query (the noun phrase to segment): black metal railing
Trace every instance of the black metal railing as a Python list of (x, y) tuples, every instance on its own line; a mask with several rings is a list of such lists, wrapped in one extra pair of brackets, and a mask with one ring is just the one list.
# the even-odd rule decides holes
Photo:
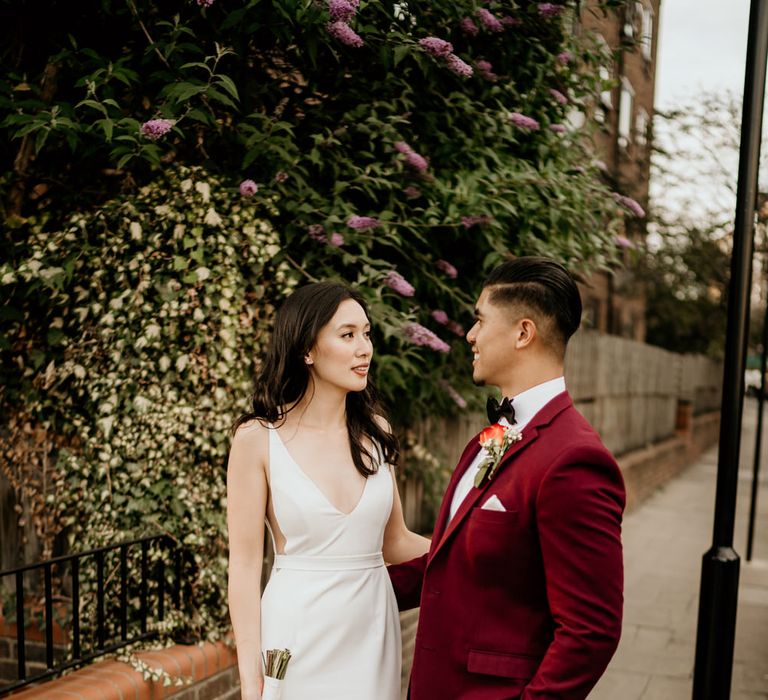
[[(0, 684), (0, 697), (29, 684), (49, 679), (66, 670), (156, 634), (149, 626), (150, 617), (159, 622), (164, 620), (166, 612), (166, 590), (169, 589), (171, 601), (177, 610), (181, 604), (184, 559), (182, 549), (166, 534), (140, 538), (79, 553), (70, 554), (0, 572), (0, 587), (8, 577), (13, 577), (15, 585), (17, 680), (7, 685)], [(44, 630), (45, 668), (42, 672), (30, 674), (28, 669), (25, 609), (26, 605), (24, 581), (25, 573), (43, 571), (42, 625)], [(71, 602), (65, 607), (72, 611), (66, 624), (70, 642), (69, 653), (62, 659), (55, 659), (54, 632), (54, 571), (58, 571), (57, 582), (69, 590)], [(84, 569), (90, 563), (96, 570), (90, 569), (88, 593), (96, 609), (87, 611), (90, 645), (83, 638), (81, 607)], [(138, 582), (129, 573), (131, 557), (138, 555)], [(117, 584), (118, 596), (109, 595), (113, 590)], [(154, 556), (155, 562), (150, 563), (150, 551)]]

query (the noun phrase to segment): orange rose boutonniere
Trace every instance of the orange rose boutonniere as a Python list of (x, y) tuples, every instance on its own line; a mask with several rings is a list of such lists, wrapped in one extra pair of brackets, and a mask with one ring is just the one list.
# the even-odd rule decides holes
[(475, 487), (480, 487), (486, 479), (491, 480), (503, 456), (511, 445), (522, 440), (522, 431), (514, 426), (505, 427), (497, 423), (485, 429), (480, 433), (479, 440), (480, 445), (487, 453), (487, 457), (479, 466), (474, 482)]

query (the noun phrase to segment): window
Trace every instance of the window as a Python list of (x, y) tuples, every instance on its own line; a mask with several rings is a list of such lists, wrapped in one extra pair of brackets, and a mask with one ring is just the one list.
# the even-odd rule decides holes
[(626, 78), (622, 78), (619, 105), (618, 138), (619, 145), (624, 148), (628, 147), (632, 137), (634, 91), (630, 83)]
[(649, 119), (647, 111), (642, 107), (638, 109), (635, 119), (635, 141), (638, 146), (644, 149), (647, 145), (648, 139), (648, 133)]
[(640, 38), (641, 44), (641, 49), (643, 57), (646, 61), (650, 61), (652, 57), (653, 29), (653, 22), (654, 14), (652, 8), (648, 7), (644, 7), (641, 17), (641, 34)]

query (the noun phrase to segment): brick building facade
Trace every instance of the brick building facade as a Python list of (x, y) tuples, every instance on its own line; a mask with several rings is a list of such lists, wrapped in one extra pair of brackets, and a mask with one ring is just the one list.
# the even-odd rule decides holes
[[(601, 76), (616, 85), (597, 96), (589, 116), (599, 124), (595, 138), (595, 157), (605, 164), (604, 176), (614, 190), (635, 199), (647, 211), (648, 206), (652, 125), (659, 24), (660, 0), (631, 0), (617, 13), (604, 14), (593, 0), (587, 0), (581, 6), (575, 31), (594, 32), (602, 38), (611, 57), (602, 68)], [(630, 250), (624, 249), (626, 267), (609, 274), (595, 274), (581, 286), (584, 303), (586, 325), (604, 332), (644, 341), (646, 328), (645, 319), (646, 308), (643, 290), (632, 269)], [(642, 240), (646, 233), (646, 221), (628, 215), (625, 221), (625, 237), (632, 242)]]

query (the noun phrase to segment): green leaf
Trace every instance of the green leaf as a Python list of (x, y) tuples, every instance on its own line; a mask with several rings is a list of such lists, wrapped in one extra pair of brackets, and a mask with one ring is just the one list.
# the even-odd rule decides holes
[(411, 50), (408, 45), (401, 44), (394, 47), (394, 65), (395, 67), (409, 54)]
[(206, 91), (206, 96), (211, 99), (233, 109), (237, 109), (237, 105), (225, 94), (213, 88), (208, 88)]
[(239, 100), (237, 88), (235, 84), (231, 78), (226, 75), (220, 74), (216, 76), (216, 82), (222, 86), (235, 100)]
[(75, 109), (76, 109), (82, 106), (87, 106), (100, 112), (105, 116), (107, 115), (107, 111), (102, 103), (94, 100), (89, 99), (85, 99), (75, 105)]
[(195, 84), (186, 82), (182, 82), (171, 86), (166, 90), (166, 94), (171, 98), (175, 100), (176, 103), (188, 101), (191, 97), (206, 91), (206, 85)]
[(39, 154), (48, 137), (49, 133), (49, 128), (42, 128), (37, 134), (35, 141), (35, 153)]

